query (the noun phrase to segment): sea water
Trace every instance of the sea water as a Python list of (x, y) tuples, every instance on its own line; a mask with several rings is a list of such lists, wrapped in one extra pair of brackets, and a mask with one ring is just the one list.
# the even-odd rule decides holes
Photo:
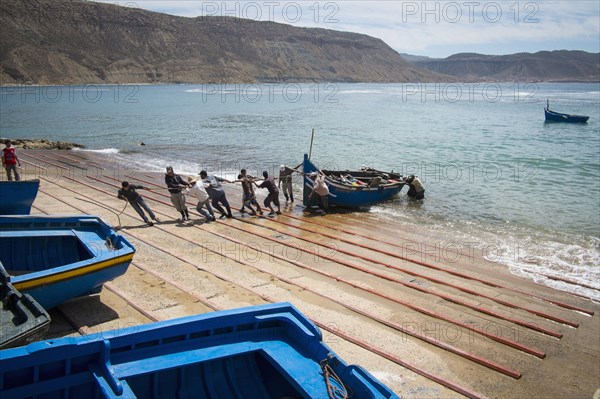
[[(202, 169), (233, 178), (242, 167), (257, 175), (264, 170), (276, 173), (280, 164), (297, 165), (310, 150), (312, 159), (323, 169), (357, 169), (364, 165), (420, 177), (427, 191), (424, 202), (409, 201), (405, 196), (370, 209), (374, 217), (427, 229), (459, 246), (463, 244), (484, 250), (487, 259), (525, 276), (600, 300), (600, 84), (496, 83), (348, 84), (308, 84), (101, 85), (71, 86), (21, 86), (0, 88), (0, 136), (12, 138), (41, 138), (82, 143), (91, 151), (103, 152), (134, 169), (161, 171), (169, 164), (180, 174), (196, 174)], [(591, 116), (587, 124), (545, 123), (543, 109), (548, 100), (554, 111)], [(544, 279), (543, 275), (559, 276), (596, 289)]]

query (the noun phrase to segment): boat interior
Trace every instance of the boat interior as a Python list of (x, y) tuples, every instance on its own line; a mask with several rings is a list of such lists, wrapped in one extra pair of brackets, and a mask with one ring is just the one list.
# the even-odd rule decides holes
[[(174, 324), (164, 329), (134, 332), (132, 336), (124, 334), (113, 337), (102, 335), (101, 339), (91, 336), (80, 344), (72, 345), (70, 341), (51, 343), (35, 343), (27, 349), (33, 358), (28, 365), (13, 362), (13, 369), (3, 371), (1, 383), (6, 390), (26, 394), (32, 392), (32, 384), (43, 383), (44, 392), (35, 392), (50, 395), (69, 391), (69, 397), (144, 398), (249, 398), (281, 399), (328, 398), (321, 362), (326, 360), (358, 397), (372, 397), (370, 384), (361, 384), (369, 378), (361, 369), (354, 366), (343, 366), (340, 360), (319, 343), (310, 326), (296, 320), (288, 313), (283, 312), (270, 315), (257, 315), (253, 320), (241, 314), (236, 326), (227, 321), (200, 320), (182, 325)], [(330, 379), (329, 383), (335, 385), (336, 381)]]
[(0, 261), (10, 275), (21, 275), (41, 271), (91, 259), (93, 254), (77, 235), (70, 231), (41, 231), (36, 234), (29, 233), (26, 237), (22, 233), (8, 232), (3, 232), (0, 241)]
[(263, 349), (251, 352), (164, 370), (151, 373), (130, 376), (125, 378), (131, 390), (137, 398), (146, 398), (153, 397), (172, 398), (181, 397), (174, 394), (172, 387), (179, 386), (178, 394), (184, 397), (198, 397), (210, 399), (231, 398), (249, 399), (258, 398), (304, 398), (288, 379), (286, 371), (282, 369), (280, 365), (270, 359)]
[(398, 183), (402, 183), (398, 176), (391, 176), (385, 173), (361, 171), (331, 171), (325, 170), (322, 171), (325, 176), (339, 184), (357, 187), (363, 186), (364, 187), (375, 187), (398, 184)]

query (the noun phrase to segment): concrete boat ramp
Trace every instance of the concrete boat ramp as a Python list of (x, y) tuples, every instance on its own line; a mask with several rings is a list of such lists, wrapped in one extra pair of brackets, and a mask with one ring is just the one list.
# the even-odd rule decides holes
[[(188, 198), (193, 222), (184, 224), (176, 221), (178, 214), (170, 203), (162, 174), (144, 172), (90, 151), (19, 150), (25, 177), (41, 179), (41, 188), (31, 213), (48, 214), (95, 214), (117, 227), (138, 248), (127, 274), (109, 283), (100, 294), (73, 300), (52, 311), (51, 337), (97, 332), (205, 312), (271, 302), (290, 301), (322, 329), (327, 344), (349, 363), (360, 364), (404, 398), (591, 398), (600, 396), (600, 341), (599, 304), (585, 297), (557, 290), (508, 273), (506, 266), (484, 260), (480, 252), (459, 243), (451, 245), (452, 237), (437, 237), (435, 232), (390, 222), (368, 212), (315, 215), (297, 205), (284, 207), (283, 214), (272, 218), (260, 218), (234, 213), (235, 218), (205, 224), (194, 209), (193, 199)], [(122, 180), (148, 187), (152, 191), (140, 191), (161, 222), (152, 227), (145, 226), (133, 209), (115, 196)], [(234, 211), (241, 206), (241, 186), (225, 186)]]

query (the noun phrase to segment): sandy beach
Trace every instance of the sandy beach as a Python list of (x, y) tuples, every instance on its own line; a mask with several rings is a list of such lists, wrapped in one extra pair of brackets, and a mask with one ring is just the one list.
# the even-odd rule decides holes
[[(138, 249), (126, 274), (107, 284), (99, 295), (75, 299), (51, 311), (52, 323), (48, 338), (103, 331), (216, 310), (283, 301), (290, 302), (322, 328), (326, 343), (347, 362), (363, 366), (403, 398), (597, 398), (600, 394), (600, 305), (594, 301), (510, 274), (505, 266), (485, 260), (480, 252), (462, 243), (447, 244), (450, 240), (424, 228), (418, 231), (396, 224), (382, 223), (368, 212), (334, 213), (322, 216), (307, 212), (298, 204), (282, 207), (283, 214), (273, 218), (258, 218), (234, 213), (235, 218), (205, 224), (195, 210), (192, 197), (187, 199), (193, 223), (179, 224), (161, 174), (146, 172), (92, 152), (78, 151), (18, 149), (24, 179), (40, 178), (41, 185), (31, 213), (38, 214), (96, 214), (118, 228)], [(146, 226), (132, 208), (115, 196), (122, 180), (146, 186), (152, 190), (140, 192), (161, 221), (153, 227)], [(241, 206), (241, 186), (225, 185), (233, 211)]]

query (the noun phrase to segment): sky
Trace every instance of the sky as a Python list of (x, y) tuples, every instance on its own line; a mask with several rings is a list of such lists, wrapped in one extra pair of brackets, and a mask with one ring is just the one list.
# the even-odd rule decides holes
[(273, 0), (241, 1), (173, 1), (143, 0), (131, 1), (101, 0), (99, 1), (186, 17), (210, 16), (231, 17), (279, 22), (301, 27), (314, 27), (361, 33), (381, 39), (398, 52), (440, 58), (458, 53), (469, 52), (497, 55), (546, 50), (582, 50), (595, 53), (600, 52), (600, 0), (552, 1), (423, 1), (409, 1), (389, 0), (385, 1), (353, 0), (324, 1), (310, 0), (283, 1)]

